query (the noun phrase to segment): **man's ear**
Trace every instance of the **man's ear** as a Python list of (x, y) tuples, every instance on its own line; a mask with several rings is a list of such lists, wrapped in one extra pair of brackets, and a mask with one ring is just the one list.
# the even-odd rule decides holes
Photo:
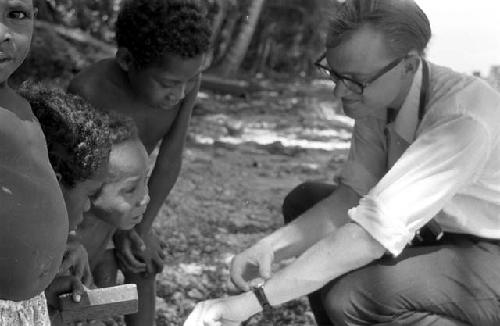
[(120, 67), (125, 71), (130, 71), (130, 70), (133, 66), (133, 59), (132, 55), (128, 49), (123, 47), (119, 47), (116, 53), (116, 60)]
[(419, 56), (417, 51), (413, 50), (409, 52), (410, 57), (406, 60), (405, 67), (405, 72), (408, 73), (415, 73), (417, 70), (419, 66), (420, 60), (420, 56)]

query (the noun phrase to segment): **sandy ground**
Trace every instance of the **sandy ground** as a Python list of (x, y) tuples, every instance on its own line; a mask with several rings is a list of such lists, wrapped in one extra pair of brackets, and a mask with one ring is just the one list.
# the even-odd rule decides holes
[[(180, 325), (197, 301), (227, 295), (232, 289), (228, 281), (228, 268), (231, 257), (282, 225), (281, 206), (283, 199), (289, 191), (302, 182), (309, 180), (332, 182), (341, 162), (345, 159), (348, 148), (352, 122), (339, 114), (327, 88), (300, 86), (277, 92), (264, 92), (244, 98), (236, 98), (205, 93), (200, 94), (200, 100), (193, 117), (180, 177), (162, 209), (155, 225), (156, 231), (168, 245), (168, 257), (164, 272), (158, 276), (157, 320), (159, 325)], [(314, 325), (312, 315), (304, 297), (279, 307), (274, 325)], [(259, 316), (255, 316), (245, 325), (272, 325)]]

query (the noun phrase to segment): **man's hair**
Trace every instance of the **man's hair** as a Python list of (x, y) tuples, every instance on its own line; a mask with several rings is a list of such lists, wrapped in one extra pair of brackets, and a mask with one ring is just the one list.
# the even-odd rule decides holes
[(402, 56), (415, 49), (419, 54), (423, 54), (431, 37), (431, 32), (430, 23), (426, 15), (414, 0), (345, 0), (345, 2), (339, 5), (338, 9), (330, 23), (327, 40), (327, 48), (333, 48), (339, 45), (351, 37), (353, 33), (363, 27), (369, 27), (383, 34), (388, 47), (391, 53), (395, 56)]
[(130, 140), (138, 139), (138, 130), (135, 123), (133, 119), (127, 116), (114, 112), (108, 112), (109, 122), (110, 138), (112, 145), (116, 145)]
[(210, 43), (211, 31), (209, 23), (200, 4), (193, 0), (125, 0), (118, 15), (116, 25), (116, 41), (118, 46), (128, 49), (132, 56), (136, 67), (143, 68), (153, 64), (160, 63), (163, 56), (168, 53), (185, 58), (192, 58), (208, 51)]
[(68, 187), (73, 187), (78, 183), (92, 178), (95, 174), (108, 161), (111, 148), (109, 129), (109, 124), (107, 115), (98, 111), (82, 98), (76, 95), (65, 93), (62, 89), (52, 88), (47, 88), (41, 85), (30, 82), (25, 82), (18, 91), (30, 104), (33, 112), (40, 124), (46, 139), (50, 162), (55, 172), (61, 175), (61, 183)]

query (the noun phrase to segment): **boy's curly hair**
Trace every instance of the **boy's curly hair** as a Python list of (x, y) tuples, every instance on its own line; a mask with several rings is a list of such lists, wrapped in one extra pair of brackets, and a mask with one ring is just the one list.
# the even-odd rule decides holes
[(120, 144), (129, 140), (138, 139), (138, 130), (135, 123), (133, 119), (127, 116), (111, 111), (112, 112), (108, 112), (109, 122), (110, 138), (112, 145)]
[(209, 49), (211, 34), (211, 28), (201, 5), (194, 0), (125, 0), (118, 15), (116, 23), (116, 39), (118, 47), (123, 47), (128, 49), (133, 57), (136, 67), (143, 68), (149, 65), (159, 63), (162, 57), (167, 53), (177, 55), (183, 58), (191, 58), (204, 53)]
[(37, 118), (45, 135), (49, 154), (49, 160), (55, 172), (61, 175), (61, 183), (70, 188), (81, 182), (91, 178), (99, 169), (102, 165), (107, 163), (111, 149), (108, 115), (98, 111), (82, 98), (76, 95), (65, 93), (62, 89), (50, 88), (30, 82), (25, 82), (18, 91), (30, 103), (33, 113)]

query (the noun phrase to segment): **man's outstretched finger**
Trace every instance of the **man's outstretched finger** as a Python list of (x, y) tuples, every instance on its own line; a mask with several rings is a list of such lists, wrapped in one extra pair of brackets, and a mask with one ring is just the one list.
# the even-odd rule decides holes
[(249, 291), (249, 287), (247, 282), (243, 279), (242, 274), (243, 276), (243, 268), (244, 264), (240, 262), (238, 258), (235, 258), (232, 263), (230, 275), (233, 282), (236, 286), (245, 291)]

